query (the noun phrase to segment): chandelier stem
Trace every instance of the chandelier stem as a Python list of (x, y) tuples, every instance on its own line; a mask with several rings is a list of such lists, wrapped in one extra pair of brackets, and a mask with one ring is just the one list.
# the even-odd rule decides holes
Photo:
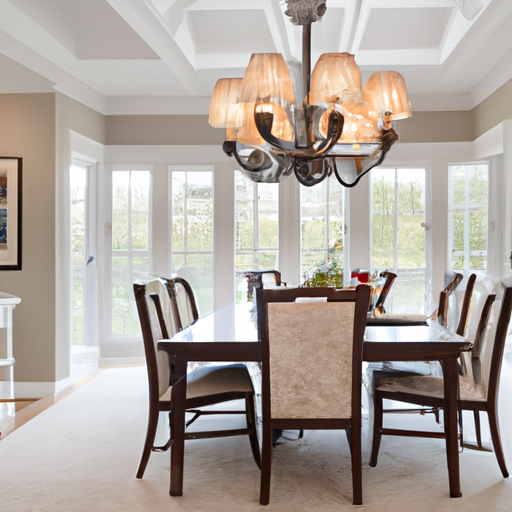
[(313, 130), (310, 106), (310, 90), (311, 68), (311, 23), (307, 23), (302, 26), (303, 30), (302, 47), (302, 67), (303, 95), (304, 101), (303, 105), (305, 126), (306, 143), (306, 147), (310, 147), (314, 140)]
[(302, 66), (303, 94), (305, 98), (307, 104), (309, 107), (309, 91), (310, 87), (311, 67), (311, 24), (304, 24), (303, 27), (302, 54)]

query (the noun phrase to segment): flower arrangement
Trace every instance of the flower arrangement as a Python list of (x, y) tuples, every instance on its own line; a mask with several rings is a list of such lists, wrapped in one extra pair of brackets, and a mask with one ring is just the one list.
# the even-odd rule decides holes
[(324, 261), (319, 262), (304, 274), (305, 282), (301, 285), (304, 287), (326, 287), (343, 288), (343, 268), (342, 263), (335, 259), (326, 262)]

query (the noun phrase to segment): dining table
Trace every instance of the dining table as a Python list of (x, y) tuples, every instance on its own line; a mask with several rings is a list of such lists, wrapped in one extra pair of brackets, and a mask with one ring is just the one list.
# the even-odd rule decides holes
[[(405, 326), (367, 325), (363, 345), (363, 360), (367, 362), (412, 361), (441, 361), (443, 370), (444, 390), (444, 422), (450, 497), (462, 497), (460, 482), (458, 443), (457, 403), (458, 393), (458, 359), (462, 351), (469, 351), (472, 346), (466, 339), (443, 328), (434, 320), (425, 325)], [(158, 341), (158, 349), (168, 352), (170, 362), (257, 362), (262, 362), (261, 344), (258, 339), (256, 318), (251, 303), (230, 304), (204, 316), (188, 327), (174, 335), (171, 339)], [(173, 408), (171, 432), (170, 496), (181, 496), (183, 492), (184, 442), (185, 422), (186, 374), (180, 375), (173, 387)]]

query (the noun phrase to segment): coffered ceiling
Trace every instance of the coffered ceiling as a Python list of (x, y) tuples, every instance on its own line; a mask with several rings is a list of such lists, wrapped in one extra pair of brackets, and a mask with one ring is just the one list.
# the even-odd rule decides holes
[[(60, 91), (105, 114), (124, 113), (128, 114), (159, 113), (194, 114), (207, 113), (211, 93), (218, 78), (242, 76), (252, 52), (280, 52), (297, 75), (301, 54), (301, 27), (294, 26), (283, 13), (287, 6), (283, 0), (0, 0), (0, 93)], [(465, 19), (454, 0), (327, 0), (327, 11), (322, 21), (312, 27), (312, 59), (314, 64), (321, 53), (339, 51), (355, 53), (364, 81), (375, 70), (394, 69), (405, 77), (414, 110), (464, 110), (474, 107), (512, 77), (512, 0), (458, 0), (481, 3), (482, 8), (473, 20)]]

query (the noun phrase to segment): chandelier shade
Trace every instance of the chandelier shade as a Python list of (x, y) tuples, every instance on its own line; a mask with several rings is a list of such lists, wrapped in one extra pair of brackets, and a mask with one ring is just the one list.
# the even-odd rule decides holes
[(217, 128), (224, 128), (228, 129), (239, 128), (243, 126), (243, 118), (240, 114), (239, 100), (240, 88), (242, 82), (242, 78), (234, 78), (230, 79), (221, 79), (217, 81), (212, 97), (210, 105), (209, 120), (210, 125)]
[(227, 130), (223, 148), (228, 156), (234, 156), (240, 165), (244, 174), (255, 182), (277, 182), (284, 176), (294, 175), (304, 186), (312, 186), (333, 174), (343, 186), (352, 187), (372, 168), (382, 163), (386, 154), (398, 138), (393, 128), (394, 121), (411, 117), (411, 109), (404, 78), (396, 71), (380, 71), (371, 75), (366, 85), (362, 87), (361, 73), (353, 55), (346, 52), (321, 54), (311, 74), (311, 23), (321, 18), (326, 9), (324, 2), (306, 0), (287, 0), (288, 8), (284, 13), (292, 17), (292, 23), (302, 25), (303, 33), (302, 93), (297, 97), (289, 70), (282, 55), (275, 53), (252, 55), (243, 78), (220, 79), (215, 86), (210, 107), (209, 125)]
[(360, 71), (355, 61), (355, 56), (346, 52), (344, 53), (332, 53), (322, 54), (314, 67), (311, 78), (310, 98), (309, 99), (311, 104), (327, 104), (336, 103), (340, 104), (351, 103), (362, 103), (361, 76)]

